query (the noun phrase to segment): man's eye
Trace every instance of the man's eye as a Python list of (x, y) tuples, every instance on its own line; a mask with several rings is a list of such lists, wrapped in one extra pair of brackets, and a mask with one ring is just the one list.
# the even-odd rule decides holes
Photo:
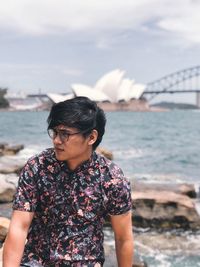
[(59, 132), (61, 133), (61, 135), (65, 137), (68, 137), (69, 133), (67, 131), (63, 130)]

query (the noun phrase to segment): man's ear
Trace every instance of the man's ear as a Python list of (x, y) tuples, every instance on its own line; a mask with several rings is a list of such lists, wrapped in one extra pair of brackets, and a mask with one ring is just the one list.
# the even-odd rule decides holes
[(98, 134), (97, 130), (94, 129), (94, 131), (93, 129), (89, 136), (89, 140), (88, 143), (89, 145), (93, 145), (96, 141), (98, 136)]

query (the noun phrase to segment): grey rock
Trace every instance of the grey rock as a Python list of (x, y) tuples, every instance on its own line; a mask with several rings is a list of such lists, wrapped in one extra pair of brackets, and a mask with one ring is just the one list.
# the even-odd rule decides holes
[(14, 155), (16, 154), (24, 148), (24, 145), (9, 145), (6, 143), (0, 143), (0, 156), (9, 155)]
[(18, 177), (13, 175), (10, 179), (6, 176), (8, 175), (2, 175), (1, 173), (0, 178), (0, 203), (4, 203), (11, 202), (13, 200), (13, 196), (16, 191), (16, 186), (18, 178), (16, 178)]
[(1, 242), (5, 240), (7, 234), (10, 221), (8, 218), (0, 217), (0, 240)]
[(151, 190), (160, 191), (166, 191), (173, 192), (179, 194), (186, 195), (192, 198), (196, 198), (197, 196), (196, 189), (195, 191), (195, 186), (192, 184), (182, 183), (178, 184), (172, 183), (149, 183), (137, 182), (137, 181), (132, 184), (132, 190), (138, 192), (143, 192)]
[[(171, 186), (162, 185), (156, 186), (153, 184), (137, 184), (132, 192), (132, 196), (134, 208), (133, 215), (134, 226), (139, 227), (160, 229), (165, 230), (177, 228), (188, 229), (200, 229), (200, 217), (197, 211), (195, 204), (195, 199), (189, 197), (187, 192), (192, 192), (192, 186), (184, 184), (184, 186), (177, 185)], [(189, 194), (189, 195), (194, 196), (194, 194)]]
[(24, 160), (18, 159), (14, 157), (13, 159), (12, 156), (4, 156), (6, 157), (1, 157), (0, 160), (0, 173), (3, 174), (9, 174), (14, 173), (19, 174), (21, 170), (24, 165)]

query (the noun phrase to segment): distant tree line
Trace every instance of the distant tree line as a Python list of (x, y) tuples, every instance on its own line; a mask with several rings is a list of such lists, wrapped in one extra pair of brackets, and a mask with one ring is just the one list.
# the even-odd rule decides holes
[(9, 107), (9, 103), (7, 99), (5, 97), (6, 94), (8, 89), (6, 88), (0, 88), (0, 108), (5, 108)]
[(198, 108), (197, 105), (185, 103), (180, 103), (168, 102), (162, 101), (164, 102), (161, 102), (151, 105), (152, 106), (165, 108), (170, 109), (196, 109)]

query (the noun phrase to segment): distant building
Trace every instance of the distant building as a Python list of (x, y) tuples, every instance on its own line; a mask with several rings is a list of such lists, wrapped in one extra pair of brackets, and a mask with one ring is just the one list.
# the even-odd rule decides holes
[(21, 92), (16, 94), (17, 93), (8, 94), (7, 93), (6, 98), (9, 103), (9, 108), (12, 110), (44, 110), (49, 108), (50, 104), (49, 97), (48, 99), (47, 95), (39, 95), (41, 94), (35, 95), (26, 95), (25, 93)]
[(105, 110), (115, 111), (116, 110), (131, 110), (135, 111), (139, 110), (148, 110), (149, 106), (146, 100), (141, 97), (147, 85), (137, 83), (132, 79), (124, 78), (125, 72), (121, 70), (117, 69), (106, 74), (97, 81), (93, 87), (87, 85), (81, 84), (72, 84), (71, 86), (72, 92), (68, 94), (57, 94), (53, 93), (41, 94), (42, 93), (27, 95), (18, 93), (18, 94), (7, 95), (7, 99), (9, 102), (11, 109), (20, 110), (40, 110), (49, 109), (53, 103), (57, 103), (69, 99), (71, 99), (77, 96), (83, 96), (87, 97), (96, 102)]
[(72, 93), (64, 95), (58, 94), (47, 94), (48, 97), (55, 103), (66, 100), (72, 98), (76, 96), (83, 96), (87, 97), (96, 102), (105, 109), (110, 110), (133, 110), (137, 105), (137, 111), (140, 105), (141, 110), (145, 109), (149, 108), (147, 102), (143, 99), (141, 97), (147, 85), (135, 83), (135, 81), (124, 77), (125, 71), (117, 69), (105, 74), (105, 75), (97, 81), (93, 88), (87, 85), (79, 84), (71, 84)]

